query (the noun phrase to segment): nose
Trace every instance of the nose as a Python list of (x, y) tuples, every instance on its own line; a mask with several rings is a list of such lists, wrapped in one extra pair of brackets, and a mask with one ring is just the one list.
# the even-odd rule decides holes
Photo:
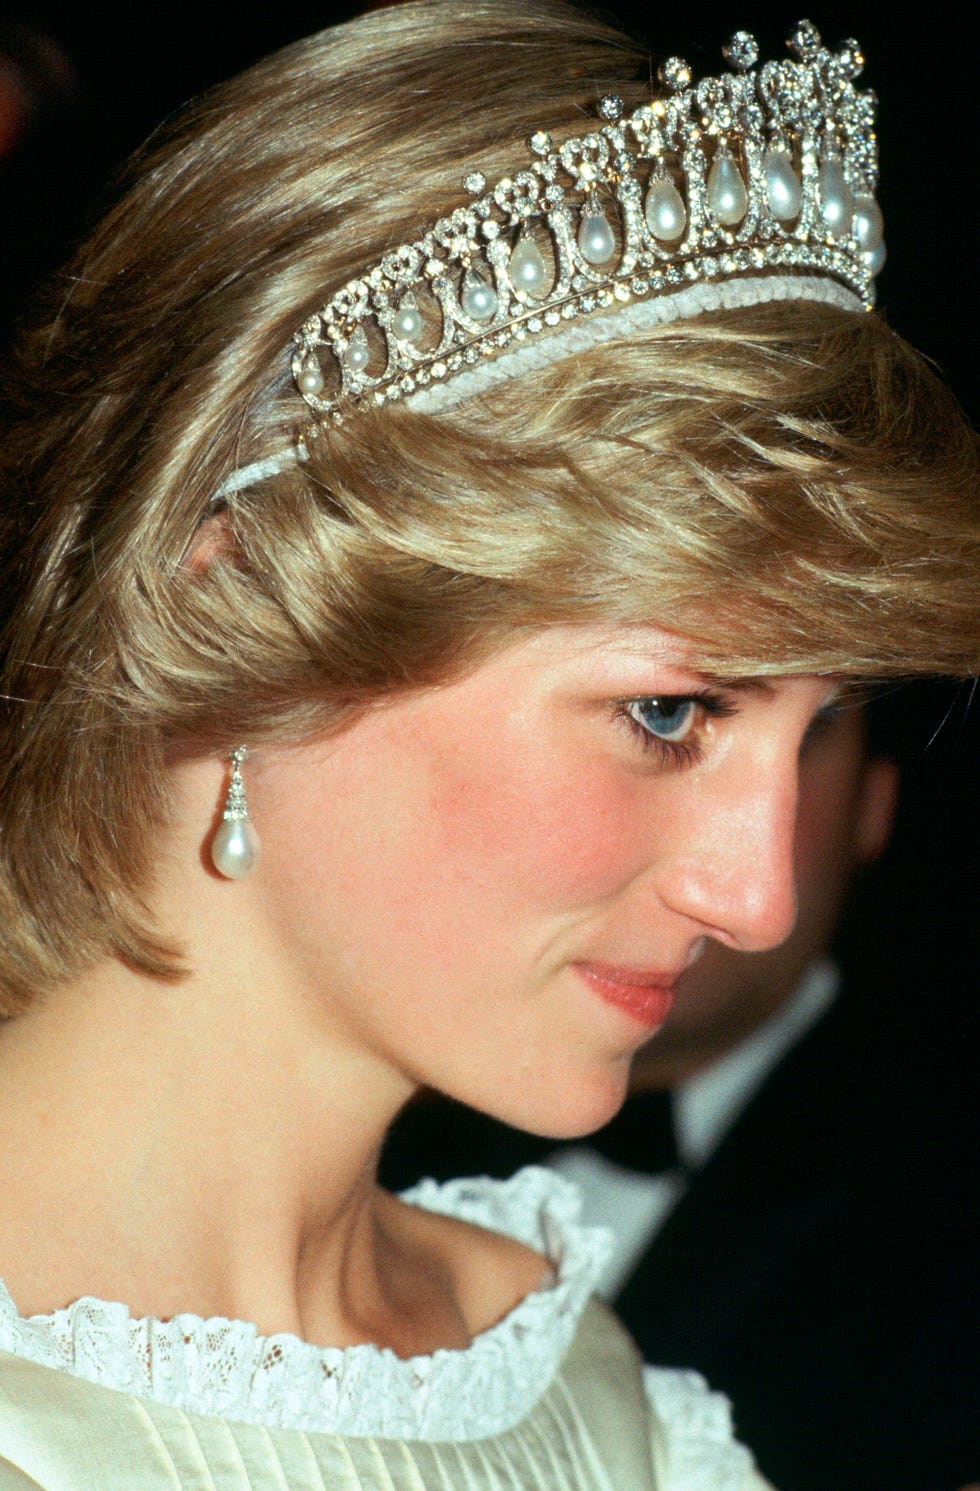
[(770, 756), (766, 761), (735, 762), (702, 785), (698, 814), (694, 814), (684, 842), (662, 861), (658, 889), (660, 899), (668, 906), (697, 927), (698, 932), (741, 951), (762, 951), (780, 945), (794, 929), (797, 912), (794, 866), (794, 841), (798, 792), (796, 755), (782, 763)]

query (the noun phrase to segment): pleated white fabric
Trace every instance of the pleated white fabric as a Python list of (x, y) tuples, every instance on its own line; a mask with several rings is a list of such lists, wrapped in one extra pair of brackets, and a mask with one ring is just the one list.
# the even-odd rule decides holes
[(559, 1375), (525, 1420), (506, 1433), (480, 1440), (429, 1442), (320, 1434), (264, 1427), (195, 1414), (93, 1384), (6, 1354), (0, 1355), (0, 1488), (5, 1491), (31, 1487), (51, 1491), (288, 1491), (519, 1491), (651, 1491), (659, 1484), (654, 1469), (651, 1424), (632, 1347), (598, 1305), (587, 1312), (589, 1324)]

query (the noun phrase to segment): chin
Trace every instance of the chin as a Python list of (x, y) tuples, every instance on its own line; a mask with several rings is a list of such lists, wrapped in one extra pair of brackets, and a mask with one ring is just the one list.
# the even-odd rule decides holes
[(589, 1135), (609, 1122), (621, 1108), (628, 1091), (630, 1061), (626, 1057), (622, 1063), (574, 1082), (566, 1078), (560, 1087), (550, 1087), (542, 1077), (528, 1103), (512, 1102), (505, 1108), (495, 1107), (494, 1115), (512, 1126), (541, 1137), (560, 1141), (577, 1139)]

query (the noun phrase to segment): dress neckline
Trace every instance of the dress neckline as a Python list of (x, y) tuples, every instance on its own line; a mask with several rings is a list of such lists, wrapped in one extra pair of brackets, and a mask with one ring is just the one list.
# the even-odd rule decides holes
[(547, 1388), (566, 1354), (609, 1247), (607, 1230), (580, 1226), (578, 1192), (550, 1170), (530, 1166), (505, 1182), (476, 1177), (439, 1184), (427, 1179), (401, 1195), (405, 1202), (507, 1235), (543, 1254), (552, 1265), (553, 1276), (462, 1350), (443, 1350), (406, 1359), (373, 1345), (323, 1349), (286, 1332), (263, 1337), (250, 1322), (179, 1314), (166, 1321), (133, 1317), (125, 1305), (84, 1296), (63, 1310), (24, 1318), (0, 1281), (0, 1348), (98, 1384), (192, 1412), (271, 1427), (364, 1436), (463, 1440), (506, 1431), (522, 1419)]

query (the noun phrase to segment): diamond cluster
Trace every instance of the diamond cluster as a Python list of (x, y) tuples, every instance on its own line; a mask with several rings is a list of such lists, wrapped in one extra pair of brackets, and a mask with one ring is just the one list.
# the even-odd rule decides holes
[(789, 41), (792, 59), (758, 66), (758, 44), (751, 34), (739, 31), (723, 50), (731, 72), (694, 82), (687, 62), (672, 56), (659, 69), (664, 95), (628, 114), (614, 94), (599, 100), (597, 129), (558, 145), (542, 130), (530, 136), (528, 163), (490, 187), (481, 171), (468, 174), (463, 187), (474, 199), (343, 286), (296, 334), (292, 368), (297, 387), (319, 420), (340, 421), (354, 408), (403, 398), (574, 320), (692, 285), (772, 272), (833, 277), (870, 306), (884, 251), (881, 215), (874, 197), (878, 174), (872, 93), (854, 89), (864, 58), (853, 39), (830, 52), (810, 22), (800, 22)]

